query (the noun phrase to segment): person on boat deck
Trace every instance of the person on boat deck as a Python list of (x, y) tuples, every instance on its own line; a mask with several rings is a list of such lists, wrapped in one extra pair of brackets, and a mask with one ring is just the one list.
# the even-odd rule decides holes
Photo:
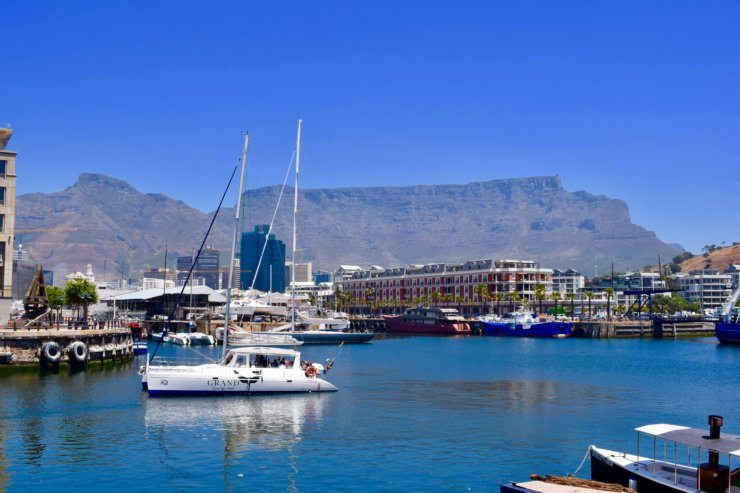
[(279, 366), (277, 358), (271, 361), (271, 367), (277, 368)]
[(236, 361), (234, 365), (236, 367), (246, 367), (247, 365), (246, 355), (238, 355)]

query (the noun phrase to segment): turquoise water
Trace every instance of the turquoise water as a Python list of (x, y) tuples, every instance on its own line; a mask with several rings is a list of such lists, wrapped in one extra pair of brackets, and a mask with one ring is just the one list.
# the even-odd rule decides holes
[[(328, 378), (340, 388), (338, 393), (289, 396), (186, 398), (149, 398), (141, 391), (135, 363), (77, 373), (6, 372), (0, 375), (0, 491), (92, 490), (97, 491), (267, 491), (410, 490), (497, 491), (499, 483), (513, 479), (522, 480), (532, 473), (567, 474), (577, 467), (589, 444), (635, 451), (634, 426), (661, 421), (705, 428), (708, 413), (725, 415), (725, 433), (740, 432), (740, 348), (719, 346), (713, 338), (670, 340), (535, 340), (475, 337), (410, 337), (381, 339), (371, 344), (346, 346)], [(321, 361), (336, 354), (336, 347), (303, 347), (304, 358)], [(163, 345), (164, 353), (197, 356), (192, 350)], [(200, 352), (216, 354), (220, 349), (198, 348)]]

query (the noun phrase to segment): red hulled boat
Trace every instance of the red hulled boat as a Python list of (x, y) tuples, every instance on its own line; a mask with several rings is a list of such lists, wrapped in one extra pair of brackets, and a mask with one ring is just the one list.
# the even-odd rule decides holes
[(460, 315), (456, 309), (433, 307), (420, 307), (407, 310), (403, 315), (392, 317), (388, 317), (389, 332), (394, 333), (439, 334), (471, 334), (471, 329), (467, 321)]

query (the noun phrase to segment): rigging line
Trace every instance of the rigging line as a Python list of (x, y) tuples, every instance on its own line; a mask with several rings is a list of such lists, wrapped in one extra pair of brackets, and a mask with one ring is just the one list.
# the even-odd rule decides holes
[(277, 202), (273, 215), (262, 250), (251, 284), (250, 289), (253, 289), (257, 278), (266, 249), (268, 242), (279, 207), (292, 167), (295, 156), (295, 150), (294, 150), (290, 160), (289, 164), (279, 196)]
[(178, 307), (184, 292), (187, 286), (188, 282), (198, 259), (203, 249), (220, 210), (221, 210), (223, 203), (237, 170), (239, 167), (240, 158), (238, 163), (235, 166), (215, 212), (199, 248), (198, 252), (193, 260), (187, 277), (177, 298), (174, 306), (169, 315), (163, 331), (161, 339), (159, 340), (151, 357), (150, 361), (154, 359), (158, 349), (167, 333), (174, 314)]

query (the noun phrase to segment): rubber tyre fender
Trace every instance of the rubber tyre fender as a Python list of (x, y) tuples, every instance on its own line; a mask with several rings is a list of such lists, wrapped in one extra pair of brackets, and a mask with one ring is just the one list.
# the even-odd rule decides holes
[(61, 359), (62, 355), (62, 351), (60, 345), (53, 341), (48, 341), (43, 344), (41, 350), (41, 358), (44, 363), (48, 365), (57, 365)]

